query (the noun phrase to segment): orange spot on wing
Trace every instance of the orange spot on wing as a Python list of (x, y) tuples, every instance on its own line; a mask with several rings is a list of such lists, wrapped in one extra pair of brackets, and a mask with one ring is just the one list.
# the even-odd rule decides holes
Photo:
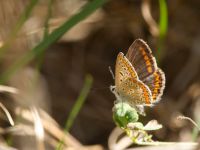
[(144, 93), (143, 92), (146, 104), (151, 104), (149, 94), (146, 88), (147, 87), (142, 86), (144, 85), (141, 86)]
[(152, 69), (152, 67), (147, 67), (147, 70), (150, 74), (153, 70)]
[(153, 72), (153, 70), (151, 62), (149, 57), (145, 51), (145, 48), (144, 50), (141, 46), (139, 49), (142, 55), (146, 65), (147, 69), (148, 72), (151, 73)]
[(155, 101), (158, 94), (159, 94), (162, 80), (160, 75), (157, 71), (154, 75), (155, 76), (154, 83), (154, 87), (155, 87), (153, 91), (153, 95), (152, 96)]
[(126, 66), (128, 69), (128, 70), (133, 78), (136, 78), (138, 76), (136, 74), (131, 67), (133, 67), (129, 65), (128, 62), (124, 61), (123, 61)]

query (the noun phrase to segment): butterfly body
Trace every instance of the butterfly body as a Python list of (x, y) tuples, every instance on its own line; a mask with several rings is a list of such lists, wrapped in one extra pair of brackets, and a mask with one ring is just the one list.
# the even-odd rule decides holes
[(114, 95), (115, 94), (118, 101), (126, 102), (132, 106), (132, 107), (136, 107), (151, 106), (155, 103), (159, 101), (164, 89), (165, 85), (165, 76), (161, 69), (157, 67), (156, 61), (152, 54), (151, 50), (150, 49), (146, 43), (142, 40), (140, 39), (136, 39), (130, 47), (125, 57), (121, 51), (118, 55), (116, 60), (115, 73), (115, 87), (113, 91)]

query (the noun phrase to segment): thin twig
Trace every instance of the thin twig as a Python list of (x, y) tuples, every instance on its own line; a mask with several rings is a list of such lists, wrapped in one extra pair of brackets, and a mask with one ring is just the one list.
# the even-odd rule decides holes
[(6, 115), (8, 119), (9, 123), (10, 121), (11, 126), (14, 126), (14, 122), (11, 116), (11, 115), (5, 106), (0, 102), (0, 106)]
[(190, 118), (185, 116), (178, 116), (177, 119), (182, 120), (187, 120), (190, 121), (200, 132), (200, 128), (196, 122)]
[(7, 92), (17, 94), (18, 93), (18, 89), (16, 89), (16, 88), (3, 85), (0, 85), (0, 92)]
[(151, 34), (156, 37), (160, 36), (159, 35), (159, 29), (158, 25), (154, 19), (153, 18), (151, 14), (150, 4), (150, 0), (143, 0), (142, 3), (141, 8), (142, 14), (144, 18), (144, 19), (148, 25), (150, 29)]
[(32, 105), (31, 110), (33, 117), (34, 121), (34, 125), (35, 133), (37, 141), (38, 150), (45, 150), (44, 139), (44, 128), (39, 114), (37, 109), (35, 109), (37, 108), (33, 106)]

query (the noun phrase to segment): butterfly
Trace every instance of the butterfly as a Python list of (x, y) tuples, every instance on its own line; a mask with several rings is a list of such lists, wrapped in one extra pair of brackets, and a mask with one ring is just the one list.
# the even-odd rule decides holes
[(121, 52), (120, 51), (117, 57), (115, 69), (115, 86), (111, 86), (111, 90), (115, 95), (118, 101), (126, 102), (131, 106), (137, 109), (140, 114), (144, 114), (144, 106), (152, 106), (159, 101), (163, 93), (163, 91), (165, 87), (165, 75), (163, 71), (159, 68), (158, 69), (157, 64), (155, 58), (152, 54), (152, 52), (148, 45), (141, 39), (136, 39), (133, 43), (129, 48), (127, 54), (125, 55)]

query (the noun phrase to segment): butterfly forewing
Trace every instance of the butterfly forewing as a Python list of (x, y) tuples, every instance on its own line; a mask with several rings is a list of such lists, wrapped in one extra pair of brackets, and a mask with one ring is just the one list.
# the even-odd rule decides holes
[(133, 78), (138, 79), (138, 78), (137, 74), (132, 66), (125, 56), (124, 57), (123, 53), (120, 52), (117, 57), (116, 65), (115, 70), (115, 82), (116, 88), (120, 86), (120, 84), (126, 80), (128, 78)]
[(152, 53), (149, 47), (143, 40), (139, 39), (138, 39), (133, 42), (133, 43), (130, 47), (126, 55), (127, 59), (128, 59), (135, 69), (140, 80), (142, 81), (146, 78), (154, 73), (157, 69), (157, 67), (155, 59), (152, 55)]
[(140, 81), (139, 80), (134, 68), (125, 56), (120, 52), (118, 55), (116, 64), (115, 79), (116, 90), (123, 101), (127, 101), (130, 104), (135, 106), (136, 105), (146, 104), (147, 105), (151, 104), (152, 100), (151, 99), (151, 94), (149, 88)]

